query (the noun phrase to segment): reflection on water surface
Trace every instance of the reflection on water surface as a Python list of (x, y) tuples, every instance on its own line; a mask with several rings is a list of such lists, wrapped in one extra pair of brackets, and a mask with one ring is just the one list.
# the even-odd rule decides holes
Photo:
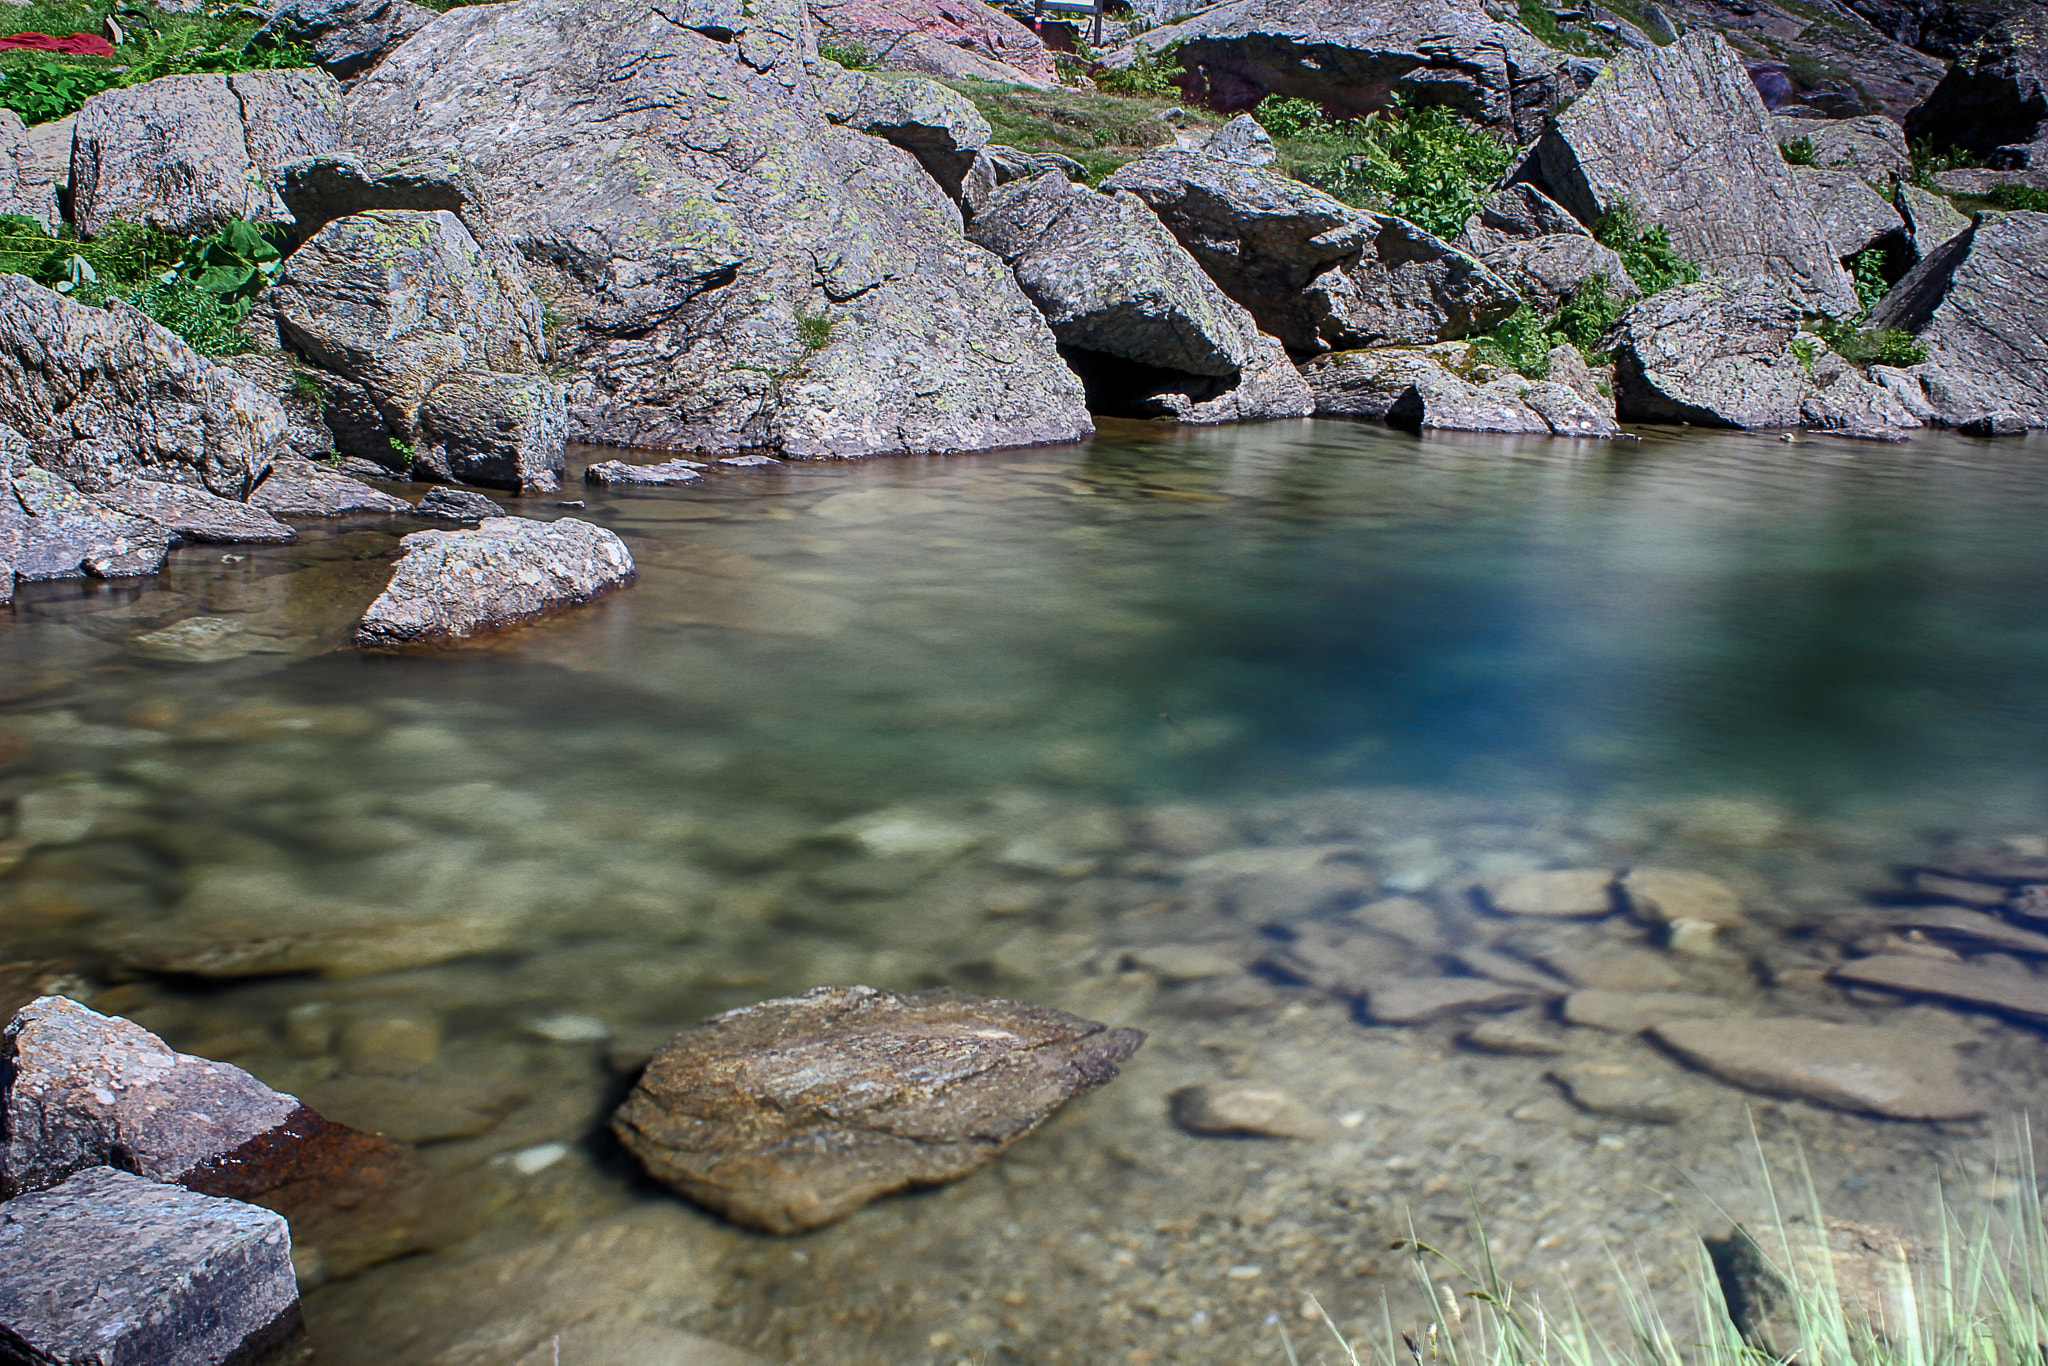
[[(420, 1140), (463, 1197), (465, 1240), (355, 1276), (349, 1249), (307, 1250), (316, 1340), (331, 1362), (513, 1362), (577, 1323), (562, 1360), (658, 1360), (665, 1334), (688, 1329), (780, 1359), (857, 1363), (1277, 1361), (1268, 1314), (1294, 1315), (1306, 1290), (1358, 1325), (1407, 1286), (1386, 1246), (1408, 1219), (1455, 1244), (1471, 1188), (1512, 1271), (1567, 1283), (1599, 1276), (1612, 1237), (1675, 1285), (1688, 1179), (1735, 1200), (1748, 1126), (1812, 1154), (1831, 1205), (1901, 1219), (1943, 1157), (1981, 1163), (1998, 1122), (1888, 1123), (1746, 1094), (1687, 1071), (1630, 1035), (1511, 1016), (1562, 1053), (1482, 1054), (1457, 1041), (1469, 1021), (1365, 1026), (1344, 998), (1362, 980), (1442, 973), (1445, 953), (1485, 946), (1529, 964), (1652, 949), (1657, 980), (1748, 1014), (1898, 1024), (1963, 1046), (1964, 1072), (1998, 1115), (2031, 1105), (2044, 1080), (2032, 1028), (1826, 983), (1896, 864), (1950, 835), (2040, 841), (2048, 686), (2044, 447), (1931, 436), (1900, 447), (1680, 432), (1609, 445), (1404, 435), (1307, 421), (1202, 433), (1117, 427), (1087, 447), (939, 460), (730, 472), (692, 491), (583, 496), (637, 557), (639, 584), (580, 612), (452, 655), (365, 659), (339, 647), (406, 526), (353, 522), (287, 547), (186, 547), (161, 581), (28, 586), (0, 640), (0, 752), (13, 812), (0, 956), (82, 973), (119, 1010), (188, 1049), (235, 1061), (340, 1119)], [(597, 1131), (656, 1041), (708, 1012), (824, 982), (962, 986), (1050, 1002), (1153, 1033), (1128, 1072), (977, 1177), (792, 1242), (737, 1234), (642, 1184)], [(1707, 957), (1668, 954), (1631, 921), (1533, 925), (1477, 912), (1465, 889), (1525, 869), (1650, 864), (1710, 871), (1740, 894), (1747, 919)], [(1200, 1140), (1170, 1127), (1162, 1097), (1177, 1086), (1232, 1077), (1284, 1085), (1332, 1123), (1323, 1140)], [(1589, 1066), (1621, 1081), (1623, 1103), (1575, 1107), (1552, 1074)], [(2019, 957), (1968, 955), (2031, 976)]]

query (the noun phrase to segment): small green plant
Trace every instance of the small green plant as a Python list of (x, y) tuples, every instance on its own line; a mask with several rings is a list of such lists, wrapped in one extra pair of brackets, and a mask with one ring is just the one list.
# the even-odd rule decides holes
[(1890, 283), (1886, 277), (1886, 254), (1882, 248), (1870, 247), (1858, 253), (1847, 261), (1850, 276), (1863, 312), (1867, 313), (1889, 291)]
[(875, 68), (876, 56), (870, 48), (863, 44), (844, 39), (832, 38), (819, 41), (819, 56), (849, 70), (871, 70)]
[(1610, 281), (1604, 273), (1596, 273), (1583, 280), (1574, 295), (1565, 302), (1554, 322), (1555, 330), (1580, 351), (1590, 364), (1603, 364), (1606, 357), (1598, 345), (1611, 329), (1623, 310), (1623, 303), (1613, 295)]
[(311, 402), (320, 403), (324, 402), (325, 392), (315, 376), (306, 370), (294, 370), (289, 384), (290, 392), (296, 397)]
[(394, 436), (388, 439), (389, 446), (406, 470), (410, 471), (416, 461), (416, 451), (413, 444), (398, 437)]
[(81, 302), (102, 303), (115, 296), (121, 298), (175, 334), (202, 355), (218, 357), (239, 354), (249, 349), (248, 340), (240, 329), (244, 311), (223, 301), (220, 297), (183, 278), (151, 281), (116, 295), (86, 290), (78, 292)]
[(1099, 89), (1117, 94), (1137, 96), (1166, 94), (1176, 88), (1174, 83), (1183, 73), (1178, 54), (1181, 44), (1175, 41), (1154, 50), (1136, 43), (1134, 59), (1122, 69), (1102, 67), (1094, 72), (1093, 79)]
[(0, 106), (10, 110), (31, 126), (62, 118), (77, 111), (91, 96), (126, 83), (124, 72), (113, 68), (62, 61), (36, 53), (9, 63), (0, 72)]
[(1793, 165), (1811, 167), (1817, 165), (1817, 153), (1812, 137), (1805, 135), (1779, 142), (1781, 154), (1786, 162)]
[(1813, 373), (1821, 354), (1821, 347), (1811, 340), (1801, 337), (1795, 337), (1788, 343), (1788, 348), (1809, 375)]
[(835, 322), (828, 313), (822, 310), (812, 312), (799, 308), (796, 315), (798, 335), (806, 350), (816, 352), (828, 345), (832, 338), (835, 328)]
[(194, 240), (183, 254), (177, 270), (197, 287), (220, 298), (224, 303), (246, 305), (265, 287), (282, 260), (278, 229), (235, 219), (208, 237)]
[(1598, 345), (1621, 312), (1622, 304), (1612, 296), (1606, 276), (1595, 274), (1587, 278), (1554, 318), (1547, 320), (1525, 304), (1492, 330), (1472, 340), (1474, 358), (1496, 367), (1514, 370), (1527, 378), (1542, 379), (1548, 376), (1550, 351), (1561, 344), (1573, 345), (1590, 364), (1603, 364), (1606, 358)]
[(1829, 347), (1846, 360), (1858, 364), (1876, 363), (1902, 368), (1922, 363), (1928, 359), (1928, 348), (1903, 329), (1897, 328), (1874, 329), (1861, 326), (1858, 320), (1826, 319), (1814, 328)]
[(1514, 153), (1508, 145), (1440, 104), (1413, 108), (1398, 100), (1393, 110), (1360, 120), (1333, 121), (1314, 102), (1268, 95), (1254, 113), (1273, 135), (1307, 145), (1292, 152), (1288, 168), (1294, 176), (1345, 202), (1398, 215), (1439, 237), (1454, 236), (1478, 208), (1486, 191), (1505, 170)]
[(1665, 229), (1660, 225), (1644, 225), (1637, 207), (1625, 201), (1616, 204), (1593, 224), (1593, 237), (1620, 255), (1627, 273), (1646, 297), (1667, 289), (1698, 282), (1699, 268), (1675, 252)]
[(1953, 147), (1937, 151), (1929, 138), (1910, 143), (1909, 151), (1911, 166), (1909, 177), (1914, 183), (1931, 190), (1938, 189), (1933, 182), (1933, 175), (1946, 171), (1973, 167), (1978, 164), (1978, 159), (1968, 152)]
[(2048, 212), (2048, 190), (2007, 182), (1993, 184), (1988, 197), (1994, 207), (2004, 210), (2027, 210)]

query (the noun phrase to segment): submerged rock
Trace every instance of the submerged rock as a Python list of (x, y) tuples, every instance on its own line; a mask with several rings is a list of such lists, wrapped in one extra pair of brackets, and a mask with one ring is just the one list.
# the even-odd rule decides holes
[(210, 1366), (266, 1361), (302, 1333), (303, 1324), (288, 1232), (280, 1216), (233, 1200), (216, 1199), (98, 1166), (46, 1191), (18, 1197), (0, 1209), (0, 1340), (11, 1360), (88, 1365), (164, 1362)]
[(226, 498), (241, 498), (262, 478), (286, 436), (286, 418), (277, 401), (231, 370), (199, 355), (179, 338), (124, 302), (102, 309), (74, 302), (19, 275), (0, 276), (0, 425), (20, 433), (37, 462), (90, 492), (135, 476), (198, 485)]
[(1613, 888), (1615, 873), (1604, 869), (1537, 871), (1488, 880), (1475, 889), (1488, 907), (1503, 914), (1552, 918), (1588, 918), (1608, 915), (1616, 909)]
[(1855, 293), (1779, 144), (1766, 109), (1742, 64), (1719, 34), (1697, 31), (1665, 47), (1632, 52), (1612, 64), (1542, 137), (1513, 178), (1533, 180), (1586, 224), (1626, 203), (1635, 209), (1644, 223), (1664, 226), (1678, 254), (1699, 264), (1705, 280), (1735, 287), (1757, 279), (1772, 280), (1791, 292), (1801, 308), (1845, 317), (1860, 310)]
[(273, 171), (281, 162), (342, 149), (340, 90), (331, 76), (317, 69), (174, 75), (92, 96), (79, 111), (75, 127), (70, 181), (73, 220), (86, 235), (98, 235), (116, 218), (187, 235), (209, 233), (232, 219), (282, 223), (291, 219), (271, 183)]
[(1417, 345), (1462, 337), (1500, 322), (1522, 302), (1512, 289), (1473, 258), (1403, 219), (1354, 209), (1312, 187), (1265, 168), (1235, 164), (1192, 151), (1155, 152), (1130, 163), (1102, 183), (1106, 191), (1129, 191), (1145, 202), (1225, 293), (1249, 310), (1259, 327), (1299, 354), (1392, 344)]
[(1283, 1089), (1263, 1083), (1236, 1081), (1203, 1084), (1179, 1089), (1168, 1097), (1169, 1112), (1175, 1124), (1191, 1133), (1201, 1135), (1309, 1139), (1329, 1136), (1333, 1128), (1329, 1120)]
[(2048, 288), (2048, 212), (2018, 211), (1984, 215), (1972, 229), (1949, 240), (1908, 273), (1871, 311), (1870, 326), (1905, 328), (1928, 350), (1928, 361), (1913, 368), (1939, 421), (1958, 428), (1979, 424), (1995, 428), (2001, 418), (2028, 428), (2048, 427)]
[(1077, 439), (1091, 433), (1079, 383), (1059, 361), (1051, 334), (1002, 264), (960, 237), (958, 211), (910, 152), (832, 121), (827, 98), (844, 86), (817, 64), (813, 30), (797, 0), (721, 10), (653, 9), (619, 0), (515, 0), (451, 12), (421, 30), (350, 90), (349, 135), (366, 161), (461, 160), (508, 227), (507, 238), (559, 314), (556, 359), (571, 369), (566, 400), (572, 437), (662, 450), (771, 449), (796, 458), (944, 451)]
[(474, 530), (416, 532), (402, 539), (400, 559), (390, 583), (357, 624), (353, 639), (359, 648), (383, 649), (464, 639), (481, 632), (513, 626), (592, 599), (632, 581), (635, 569), (630, 555), (616, 534), (573, 517), (545, 523), (523, 517), (488, 517)]
[(1916, 1120), (1973, 1118), (1984, 1113), (1984, 1107), (1962, 1086), (1955, 1047), (1902, 1028), (1837, 1024), (1797, 1018), (1688, 1020), (1657, 1025), (1650, 1033), (1685, 1061), (1735, 1085), (1772, 1095), (1789, 1096), (1836, 1108)]
[(884, 1193), (957, 1179), (980, 1167), (1037, 1127), (1068, 1098), (1108, 1082), (1145, 1037), (1136, 1030), (1112, 1029), (1051, 1009), (942, 990), (898, 995), (862, 987), (824, 987), (714, 1017), (665, 1044), (613, 1121), (613, 1130), (658, 1179), (739, 1223), (787, 1234), (831, 1223)]
[(695, 462), (674, 460), (651, 465), (634, 465), (617, 460), (592, 463), (585, 471), (585, 483), (604, 486), (649, 487), (684, 486), (703, 482), (702, 466)]
[(1829, 976), (1838, 981), (1985, 1008), (2035, 1023), (2048, 1024), (2048, 983), (2033, 974), (1968, 964), (1889, 954), (1842, 963)]
[(1363, 1014), (1374, 1023), (1412, 1025), (1469, 1013), (1496, 1013), (1514, 1009), (1545, 999), (1550, 993), (1538, 989), (1479, 978), (1439, 976), (1388, 981), (1369, 988), (1363, 1000)]

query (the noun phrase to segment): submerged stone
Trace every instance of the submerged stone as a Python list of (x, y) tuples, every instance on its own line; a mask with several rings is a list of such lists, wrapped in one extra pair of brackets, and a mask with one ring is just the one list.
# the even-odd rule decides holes
[(1683, 1020), (1655, 1026), (1652, 1036), (1684, 1060), (1732, 1084), (1768, 1094), (1795, 1097), (1838, 1109), (1865, 1111), (1896, 1118), (1922, 1120), (1971, 1118), (1984, 1113), (1984, 1106), (1962, 1085), (1955, 1048), (1907, 1029), (1830, 1023), (1796, 1018)]

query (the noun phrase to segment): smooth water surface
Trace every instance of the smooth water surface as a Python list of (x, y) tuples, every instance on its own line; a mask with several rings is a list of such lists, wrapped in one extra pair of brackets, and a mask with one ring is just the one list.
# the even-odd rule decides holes
[[(1999, 1115), (2033, 1103), (2037, 1033), (1932, 1007), (1851, 1001), (1797, 972), (1820, 924), (1949, 834), (2037, 841), (2048, 829), (2048, 445), (1929, 435), (1903, 446), (1677, 431), (1609, 444), (1404, 434), (1306, 421), (1202, 432), (1112, 425), (1090, 445), (949, 459), (722, 471), (697, 488), (520, 501), (522, 515), (586, 517), (624, 536), (640, 569), (633, 588), (529, 630), (435, 655), (363, 658), (343, 644), (408, 523), (313, 527), (296, 547), (186, 547), (161, 581), (26, 586), (0, 636), (0, 748), (16, 818), (0, 905), (0, 960), (36, 960), (185, 1048), (234, 1061), (339, 1119), (420, 1140), (463, 1204), (422, 1253), (354, 1277), (356, 1253), (302, 1247), (322, 1361), (543, 1362), (586, 1362), (684, 1360), (661, 1334), (688, 1330), (792, 1362), (1212, 1362), (1279, 1360), (1270, 1313), (1292, 1322), (1307, 1290), (1361, 1325), (1406, 1283), (1384, 1244), (1417, 1209), (1457, 1227), (1467, 1187), (1531, 1274), (1593, 1274), (1614, 1236), (1682, 1264), (1664, 1191), (1684, 1176), (1734, 1182), (1745, 1125), (1808, 1147), (1835, 1198), (1903, 1200), (1939, 1156), (1980, 1161), (1997, 1123), (1927, 1126), (1868, 1121), (1677, 1077), (1691, 1108), (1679, 1125), (1632, 1123), (1565, 1105), (1540, 1058), (1478, 1056), (1456, 1045), (1457, 1021), (1407, 1030), (1357, 1024), (1347, 1002), (1259, 965), (1273, 946), (1390, 894), (1419, 895), (1442, 915), (1446, 944), (1408, 943), (1398, 972), (1432, 972), (1436, 949), (1482, 939), (1539, 954), (1464, 899), (1475, 878), (1533, 868), (1673, 863), (1726, 877), (1755, 922), (1720, 958), (1679, 970), (1751, 1011), (1907, 1021), (1963, 1043)], [(655, 1042), (712, 1011), (825, 982), (950, 984), (1061, 1004), (1154, 1034), (1127, 1074), (976, 1177), (793, 1242), (734, 1232), (638, 1180), (601, 1125)], [(1214, 1077), (1276, 1080), (1331, 1120), (1321, 1140), (1198, 1140), (1167, 1124), (1163, 1093)], [(1229, 970), (1184, 979), (1146, 954), (1161, 945), (1210, 949)], [(1677, 1072), (1638, 1043), (1598, 1040), (1618, 1066)], [(203, 639), (171, 629), (196, 616), (227, 620)]]

